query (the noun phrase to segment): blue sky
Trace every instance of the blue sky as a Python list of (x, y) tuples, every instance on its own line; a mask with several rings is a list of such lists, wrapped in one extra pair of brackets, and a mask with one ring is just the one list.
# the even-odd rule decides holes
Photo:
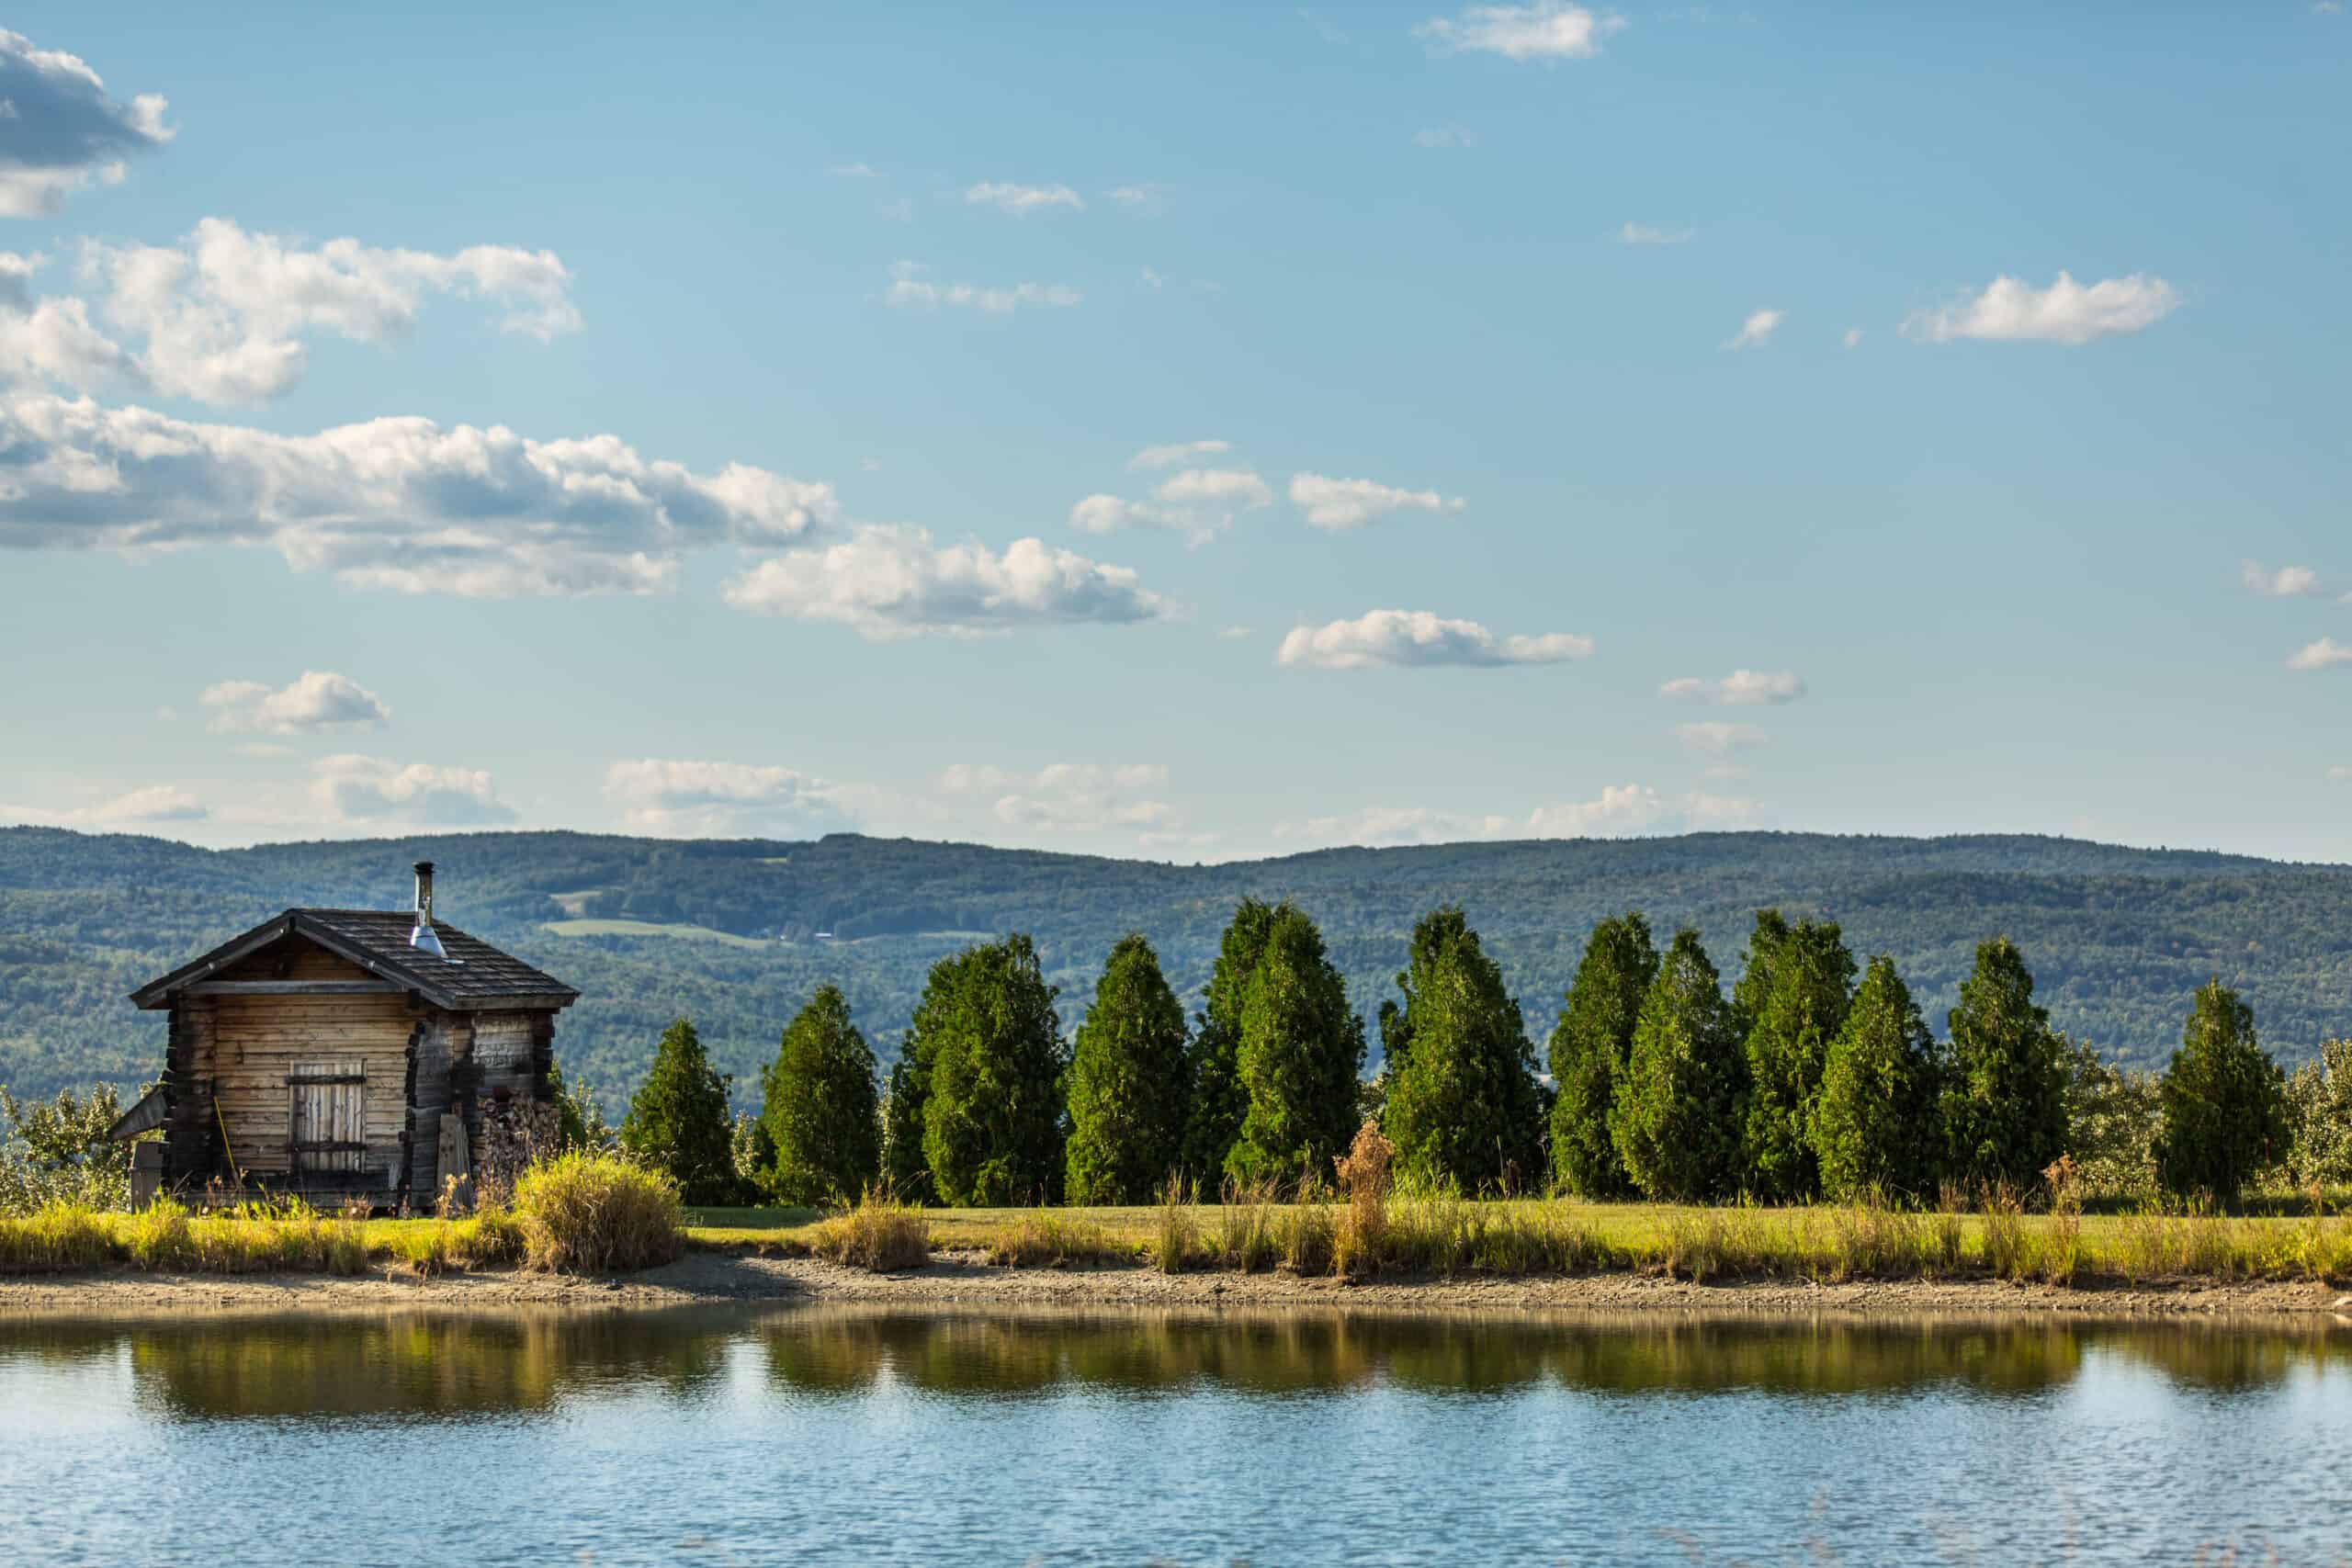
[(1577, 8), (1575, 5), (948, 8), (242, 9), (233, 29), (179, 7), (20, 6), (0, 66), (0, 561), (6, 589), (0, 816), (214, 842), (492, 825), (789, 837), (842, 828), (1191, 861), (1361, 842), (1752, 827), (1847, 831), (2034, 830), (2335, 861), (2352, 858), (2352, 449), (2346, 440), (2352, 16), (2294, 0), (2250, 6)]

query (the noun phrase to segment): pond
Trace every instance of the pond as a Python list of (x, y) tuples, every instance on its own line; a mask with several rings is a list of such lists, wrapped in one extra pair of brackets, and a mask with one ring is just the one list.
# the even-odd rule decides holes
[(2152, 1562), (2341, 1562), (2352, 1530), (2352, 1328), (2318, 1325), (1385, 1316), (1305, 1313), (1021, 1314), (774, 1306), (628, 1314), (404, 1314), (121, 1323), (0, 1319), (0, 1540), (15, 1563), (1233, 1563), (1479, 1562), (2134, 1563)]

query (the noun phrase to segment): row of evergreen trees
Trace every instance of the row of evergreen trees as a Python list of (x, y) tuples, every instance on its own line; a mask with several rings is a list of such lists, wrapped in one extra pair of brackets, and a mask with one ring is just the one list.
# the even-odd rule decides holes
[[(673, 1027), (620, 1134), (623, 1144), (671, 1165), (695, 1203), (735, 1201), (743, 1167), (769, 1198), (808, 1204), (882, 1180), (901, 1196), (958, 1205), (1149, 1203), (1175, 1175), (1212, 1195), (1227, 1181), (1287, 1186), (1325, 1178), (1365, 1114), (1378, 1116), (1403, 1180), (1473, 1192), (1557, 1187), (1587, 1196), (1690, 1201), (1934, 1194), (1941, 1183), (2030, 1190), (2068, 1145), (2069, 1043), (2051, 1028), (2019, 951), (2004, 938), (1983, 943), (1939, 1043), (1888, 957), (1859, 968), (1837, 925), (1759, 912), (1730, 995), (1694, 931), (1679, 931), (1661, 953), (1638, 912), (1605, 920), (1592, 932), (1549, 1043), (1550, 1086), (1541, 1082), (1521, 1010), (1458, 908), (1436, 909), (1415, 926), (1396, 998), (1380, 1007), (1381, 1077), (1362, 1083), (1366, 1035), (1313, 921), (1293, 905), (1244, 900), (1226, 931), (1201, 1010), (1190, 1026), (1148, 942), (1134, 933), (1117, 942), (1069, 1044), (1032, 942), (1022, 934), (969, 948), (933, 965), (887, 1088), (838, 988), (821, 987), (785, 1031), (744, 1148), (729, 1144), (726, 1089), (684, 1021)], [(2228, 1200), (2281, 1152), (2284, 1079), (2256, 1042), (2250, 1010), (2217, 980), (2199, 992), (2181, 1047), (2163, 1078), (2154, 1164), (2165, 1187)]]

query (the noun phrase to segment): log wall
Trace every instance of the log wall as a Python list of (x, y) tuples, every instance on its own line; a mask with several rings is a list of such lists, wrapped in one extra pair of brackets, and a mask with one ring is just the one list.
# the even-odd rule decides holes
[(209, 1007), (211, 1080), (232, 1156), (245, 1171), (292, 1173), (298, 1170), (290, 1147), (293, 1092), (286, 1080), (300, 1069), (325, 1064), (359, 1063), (365, 1074), (360, 1132), (368, 1147), (359, 1169), (387, 1190), (399, 1187), (408, 1118), (409, 1053), (417, 1021), (406, 998), (396, 996), (254, 996), (206, 998), (190, 1005)]

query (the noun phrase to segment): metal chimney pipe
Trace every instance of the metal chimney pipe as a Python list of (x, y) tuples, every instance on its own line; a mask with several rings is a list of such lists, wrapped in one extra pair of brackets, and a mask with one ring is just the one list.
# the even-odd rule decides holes
[(438, 958), (447, 959), (446, 951), (433, 927), (433, 881), (434, 863), (421, 860), (413, 864), (416, 880), (415, 908), (415, 922), (410, 940), (410, 946)]

